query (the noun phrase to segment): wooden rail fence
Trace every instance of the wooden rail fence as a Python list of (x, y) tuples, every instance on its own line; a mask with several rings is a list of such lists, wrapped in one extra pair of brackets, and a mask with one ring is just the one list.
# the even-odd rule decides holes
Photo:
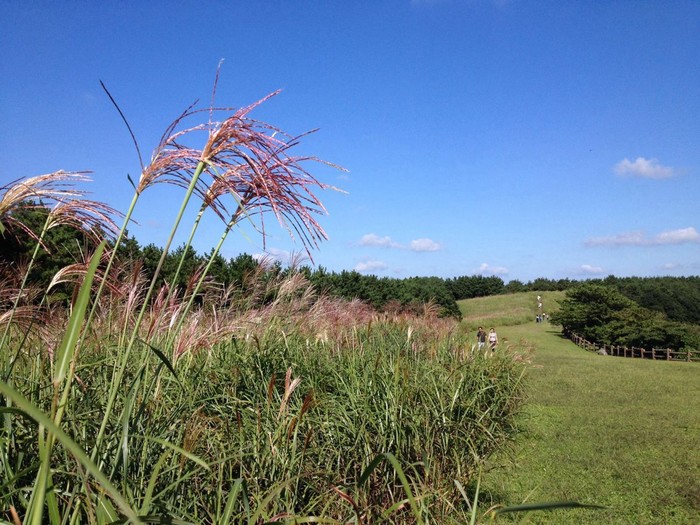
[(608, 345), (595, 343), (588, 341), (582, 337), (572, 333), (564, 334), (573, 342), (586, 350), (606, 355), (635, 358), (643, 358), (657, 360), (686, 361), (684, 362), (700, 362), (700, 351), (688, 349), (689, 350), (655, 349), (657, 348), (647, 349), (614, 345)]

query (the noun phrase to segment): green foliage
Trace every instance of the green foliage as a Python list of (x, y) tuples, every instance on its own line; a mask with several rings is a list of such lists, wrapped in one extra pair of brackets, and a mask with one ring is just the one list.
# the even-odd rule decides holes
[(551, 321), (562, 326), (564, 331), (575, 333), (591, 341), (612, 345), (633, 346), (647, 348), (671, 348), (675, 349), (698, 348), (700, 327), (670, 320), (662, 313), (642, 307), (613, 286), (589, 282), (567, 291), (566, 298), (561, 303), (560, 309), (552, 314)]
[(621, 278), (609, 276), (600, 283), (614, 288), (643, 307), (663, 314), (671, 320), (687, 323), (700, 324), (700, 277), (696, 276), (684, 277), (663, 277), (641, 278), (637, 277)]
[(612, 343), (607, 336), (610, 332), (608, 325), (617, 318), (618, 313), (635, 304), (616, 290), (604, 286), (591, 284), (584, 284), (567, 292), (566, 297), (560, 304), (560, 309), (552, 314), (551, 321), (562, 326), (565, 331), (573, 332), (591, 340)]
[(456, 301), (477, 297), (482, 297), (504, 293), (505, 290), (503, 281), (500, 277), (492, 276), (488, 277), (480, 275), (464, 276), (451, 279), (447, 279), (447, 285)]
[(329, 272), (322, 267), (317, 270), (309, 273), (309, 279), (319, 291), (325, 294), (350, 300), (358, 299), (369, 304), (378, 310), (391, 309), (398, 305), (400, 309), (407, 311), (418, 312), (425, 303), (434, 303), (440, 308), (442, 316), (459, 317), (460, 312), (447, 281), (437, 277), (413, 277), (405, 279), (380, 278), (373, 275), (366, 276), (356, 271)]
[(555, 280), (544, 278), (538, 278), (526, 284), (529, 291), (564, 291), (578, 285), (579, 281), (574, 281), (570, 279), (563, 279)]
[(519, 280), (511, 280), (505, 285), (504, 290), (505, 293), (518, 293), (523, 292), (527, 290), (527, 288), (525, 284)]

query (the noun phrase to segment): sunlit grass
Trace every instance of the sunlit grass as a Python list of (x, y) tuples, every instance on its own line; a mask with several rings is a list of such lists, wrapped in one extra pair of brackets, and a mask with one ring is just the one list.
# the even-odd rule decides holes
[[(458, 301), (458, 305), (463, 317), (463, 322), (473, 331), (479, 326), (489, 327), (510, 326), (533, 322), (538, 313), (549, 313), (558, 308), (559, 301), (563, 300), (565, 292), (523, 292), (519, 293), (499, 295)], [(539, 310), (537, 296), (540, 296), (543, 308)]]
[(700, 396), (697, 365), (692, 364), (607, 357), (585, 352), (560, 336), (555, 326), (531, 323), (502, 329), (501, 333), (512, 340), (526, 340), (533, 346), (534, 366), (529, 369), (526, 380), (528, 396), (523, 423), (525, 432), (519, 437), (511, 455), (501, 454), (491, 465), (494, 469), (484, 479), (485, 490), (494, 503), (509, 504), (570, 500), (606, 506), (608, 510), (573, 509), (531, 512), (526, 515), (504, 516), (497, 521), (530, 523), (683, 524), (700, 522), (700, 456), (696, 453), (700, 437), (700, 413), (697, 402)]
[[(361, 515), (361, 522), (409, 523), (457, 520), (468, 513), (454, 487), (454, 479), (469, 486), (483, 462), (513, 435), (513, 417), (519, 408), (522, 366), (509, 353), (492, 358), (464, 351), (466, 340), (432, 333), (430, 322), (404, 320), (376, 322), (350, 327), (345, 340), (311, 341), (304, 332), (292, 330), (300, 321), (276, 320), (255, 336), (219, 342), (206, 351), (185, 355), (174, 365), (148, 345), (138, 345), (124, 372), (125, 380), (115, 403), (114, 416), (108, 419), (96, 465), (110, 480), (109, 490), (118, 489), (133, 510), (143, 516), (171, 516), (193, 523), (220, 523), (224, 514), (237, 519), (316, 516), (340, 523)], [(111, 395), (114, 372), (122, 359), (121, 352), (100, 330), (83, 345), (75, 373), (79, 380), (66, 404), (62, 423), (67, 435), (53, 448), (50, 483), (61, 491), (52, 504), (56, 516), (84, 519), (95, 506), (89, 492), (101, 492), (99, 481), (84, 480), (66, 445), (88, 448), (100, 428), (99, 415)], [(9, 453), (2, 459), (11, 475), (1, 495), (5, 507), (13, 506), (23, 515), (23, 488), (33, 475), (33, 460), (40, 451), (27, 420), (16, 418)], [(31, 361), (15, 364), (15, 390), (25, 392), (33, 408), (18, 407), (29, 415), (51, 402), (40, 393), (50, 393), (46, 360), (37, 369)], [(117, 516), (115, 505), (109, 504), (106, 516)], [(235, 486), (246, 491), (230, 501)], [(78, 459), (93, 468), (85, 452)]]

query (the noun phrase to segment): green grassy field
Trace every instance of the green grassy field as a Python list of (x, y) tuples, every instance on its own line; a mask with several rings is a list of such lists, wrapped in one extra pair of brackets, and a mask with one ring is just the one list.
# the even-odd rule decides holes
[(457, 302), (463, 317), (463, 322), (472, 330), (479, 326), (489, 327), (494, 326), (511, 326), (534, 322), (536, 316), (539, 312), (537, 297), (541, 296), (543, 306), (542, 311), (548, 313), (558, 308), (558, 304), (564, 297), (564, 292), (528, 292), (477, 298)]
[[(521, 419), (522, 431), (508, 453), (499, 454), (484, 479), (480, 504), (485, 507), (491, 504), (516, 505), (526, 503), (569, 501), (607, 506), (607, 510), (571, 509), (499, 515), (498, 522), (537, 523), (595, 523), (674, 524), (700, 523), (700, 367), (692, 364), (605, 357), (584, 351), (561, 337), (557, 327), (546, 323), (511, 324), (515, 311), (532, 304), (532, 294), (518, 294), (464, 302), (460, 305), (470, 326), (475, 319), (490, 319), (505, 343), (526, 341), (532, 349), (533, 362), (526, 376), (528, 401)], [(562, 298), (543, 293), (544, 301)], [(479, 308), (483, 312), (480, 318), (475, 313)]]

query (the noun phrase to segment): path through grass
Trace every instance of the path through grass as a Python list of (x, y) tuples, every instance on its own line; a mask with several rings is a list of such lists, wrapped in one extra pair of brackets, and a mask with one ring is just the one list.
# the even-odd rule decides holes
[(700, 367), (692, 364), (606, 357), (584, 351), (562, 338), (554, 325), (532, 323), (498, 328), (499, 336), (515, 342), (525, 339), (532, 344), (534, 360), (527, 376), (528, 401), (523, 416), (523, 430), (510, 453), (501, 455), (485, 479), (485, 489), (492, 502), (509, 505), (538, 502), (571, 501), (608, 506), (611, 510), (597, 511), (580, 509), (535, 512), (500, 516), (497, 522), (540, 523), (592, 523), (677, 524), (700, 523)]

